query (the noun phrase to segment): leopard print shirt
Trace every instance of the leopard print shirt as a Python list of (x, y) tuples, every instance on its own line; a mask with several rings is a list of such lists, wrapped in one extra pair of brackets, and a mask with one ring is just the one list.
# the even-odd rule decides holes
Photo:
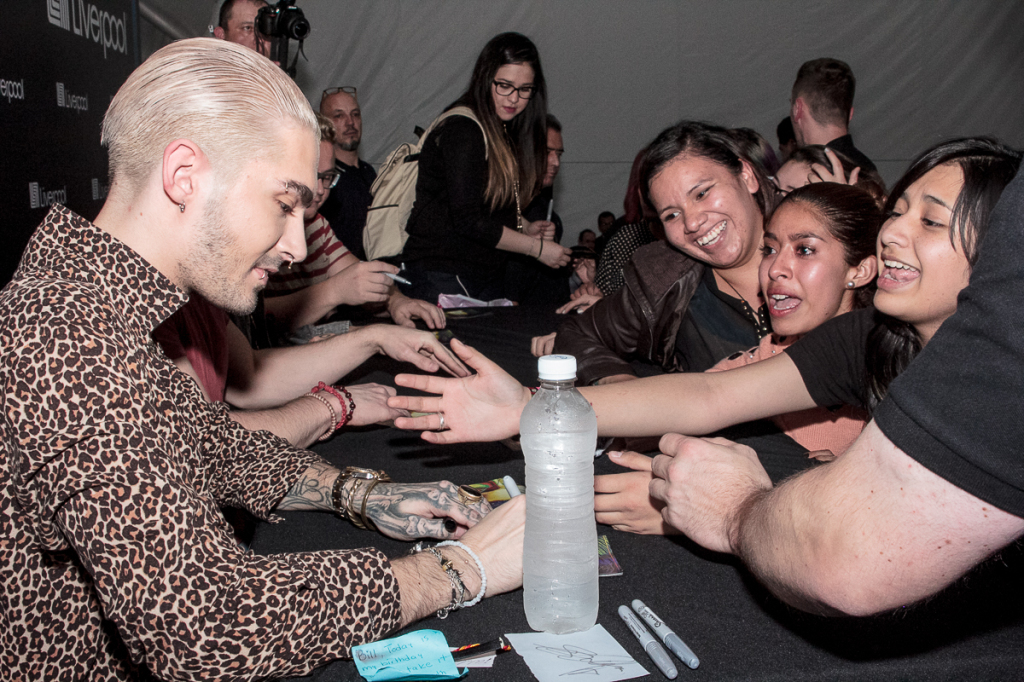
[(246, 679), (303, 674), (329, 660), (347, 655), (351, 646), (379, 638), (399, 625), (399, 589), (385, 555), (372, 549), (269, 556), (245, 555), (234, 539), (219, 506), (241, 506), (264, 520), (306, 467), (321, 460), (313, 453), (292, 448), (267, 432), (248, 432), (230, 419), (224, 405), (206, 403), (197, 385), (174, 367), (150, 339), (151, 331), (187, 300), (187, 296), (131, 249), (65, 208), (55, 207), (33, 236), (11, 283), (0, 294), (0, 401), (0, 680), (121, 680), (157, 677), (179, 679)]

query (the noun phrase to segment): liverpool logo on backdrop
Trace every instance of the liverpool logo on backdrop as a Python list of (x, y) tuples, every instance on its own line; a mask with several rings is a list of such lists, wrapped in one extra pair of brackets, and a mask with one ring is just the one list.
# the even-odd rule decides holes
[(82, 0), (47, 0), (47, 16), (50, 23), (63, 29), (102, 45), (105, 60), (108, 49), (127, 55), (128, 40), (127, 35), (127, 17), (124, 12), (119, 17)]

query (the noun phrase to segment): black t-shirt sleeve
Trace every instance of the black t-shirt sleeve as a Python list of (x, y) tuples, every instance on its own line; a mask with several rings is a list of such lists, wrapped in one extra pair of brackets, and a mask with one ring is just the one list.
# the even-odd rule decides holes
[(811, 396), (817, 405), (829, 408), (848, 405), (862, 408), (866, 406), (865, 387), (865, 354), (867, 338), (874, 325), (874, 308), (866, 308), (835, 317), (812, 331), (792, 345), (785, 351), (796, 365)]
[(875, 411), (875, 422), (894, 445), (931, 471), (974, 496), (1019, 517), (1024, 517), (1024, 275), (1024, 172), (1020, 172), (1004, 192), (995, 209), (968, 287), (958, 297), (957, 312), (942, 324), (938, 332), (901, 376), (892, 383), (887, 397)]

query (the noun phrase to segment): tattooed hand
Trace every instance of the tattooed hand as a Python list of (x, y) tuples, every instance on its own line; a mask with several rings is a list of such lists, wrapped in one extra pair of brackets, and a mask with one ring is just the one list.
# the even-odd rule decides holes
[[(366, 504), (366, 515), (378, 528), (382, 534), (395, 539), (406, 540), (422, 538), (453, 539), (460, 537), (492, 510), (485, 498), (471, 505), (464, 505), (458, 500), (457, 486), (447, 481), (432, 483), (410, 484), (394, 483), (379, 483), (373, 489)], [(446, 531), (444, 522), (448, 517), (458, 524), (454, 531)]]

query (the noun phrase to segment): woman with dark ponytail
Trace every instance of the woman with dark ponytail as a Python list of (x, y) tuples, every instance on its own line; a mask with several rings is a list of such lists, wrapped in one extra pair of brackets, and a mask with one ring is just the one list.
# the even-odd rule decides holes
[(409, 292), (413, 297), (436, 302), (438, 294), (463, 294), (486, 300), (503, 296), (504, 251), (533, 256), (551, 268), (568, 264), (570, 251), (553, 241), (555, 225), (547, 220), (530, 222), (521, 213), (540, 189), (547, 158), (546, 86), (538, 52), (529, 38), (518, 33), (503, 33), (489, 41), (479, 56), (466, 92), (447, 109), (466, 113), (446, 118), (429, 134), (420, 156), (415, 204), (406, 227), (409, 237), (400, 259), (406, 263), (413, 284)]

